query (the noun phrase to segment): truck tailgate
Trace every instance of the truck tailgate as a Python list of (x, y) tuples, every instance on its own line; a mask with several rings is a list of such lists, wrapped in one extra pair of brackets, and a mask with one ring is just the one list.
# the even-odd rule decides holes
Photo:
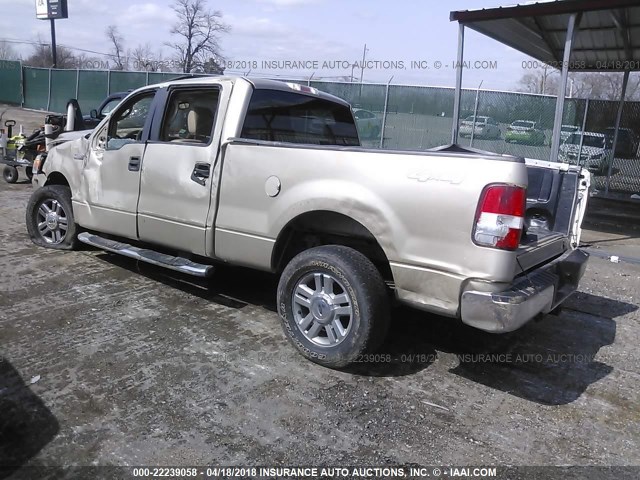
[(558, 257), (568, 250), (579, 246), (580, 226), (584, 209), (588, 196), (589, 174), (579, 168), (560, 163), (553, 163), (526, 159), (528, 179), (527, 204), (525, 219), (525, 227), (517, 254), (518, 264), (516, 273), (527, 271)]

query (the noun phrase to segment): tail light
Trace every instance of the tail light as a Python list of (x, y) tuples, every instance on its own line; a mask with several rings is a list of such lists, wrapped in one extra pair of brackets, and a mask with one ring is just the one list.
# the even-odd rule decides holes
[(518, 186), (502, 184), (492, 184), (485, 187), (481, 195), (477, 209), (473, 234), (473, 240), (477, 245), (507, 250), (514, 250), (518, 247), (523, 227), (526, 207), (526, 189)]

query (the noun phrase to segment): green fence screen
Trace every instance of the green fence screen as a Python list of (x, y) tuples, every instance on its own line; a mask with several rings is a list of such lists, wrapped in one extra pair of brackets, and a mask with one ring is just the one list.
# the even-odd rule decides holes
[(127, 91), (136, 89), (146, 85), (147, 77), (147, 73), (137, 72), (110, 71), (110, 83), (109, 88), (111, 93)]
[(21, 64), (19, 62), (0, 60), (0, 102), (12, 104), (21, 104), (22, 98)]
[(49, 101), (49, 84), (50, 70), (38, 68), (30, 68), (24, 67), (23, 72), (24, 104), (25, 107), (34, 109), (47, 110)]
[(50, 97), (48, 110), (56, 112), (65, 112), (67, 104), (69, 100), (77, 97), (77, 91), (76, 93), (78, 72), (74, 70), (51, 70), (51, 97)]
[(88, 114), (93, 109), (97, 109), (109, 92), (108, 85), (108, 73), (103, 71), (79, 70), (78, 95), (77, 99), (81, 109), (84, 114)]

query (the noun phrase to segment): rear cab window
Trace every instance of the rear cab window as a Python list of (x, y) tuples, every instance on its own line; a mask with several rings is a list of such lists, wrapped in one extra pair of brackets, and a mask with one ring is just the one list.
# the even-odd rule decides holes
[(240, 137), (247, 139), (301, 144), (351, 146), (359, 146), (358, 134), (351, 110), (349, 106), (312, 95), (269, 89), (256, 89), (252, 94)]

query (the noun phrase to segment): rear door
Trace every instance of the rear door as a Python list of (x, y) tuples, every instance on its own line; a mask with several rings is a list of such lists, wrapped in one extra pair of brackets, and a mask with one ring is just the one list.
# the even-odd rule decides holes
[(206, 254), (206, 237), (209, 210), (214, 207), (217, 185), (211, 173), (217, 159), (223, 115), (219, 115), (219, 105), (227, 102), (228, 94), (218, 83), (200, 86), (184, 85), (169, 88), (164, 94), (163, 109), (158, 110), (143, 160), (137, 218), (139, 239), (202, 255)]

